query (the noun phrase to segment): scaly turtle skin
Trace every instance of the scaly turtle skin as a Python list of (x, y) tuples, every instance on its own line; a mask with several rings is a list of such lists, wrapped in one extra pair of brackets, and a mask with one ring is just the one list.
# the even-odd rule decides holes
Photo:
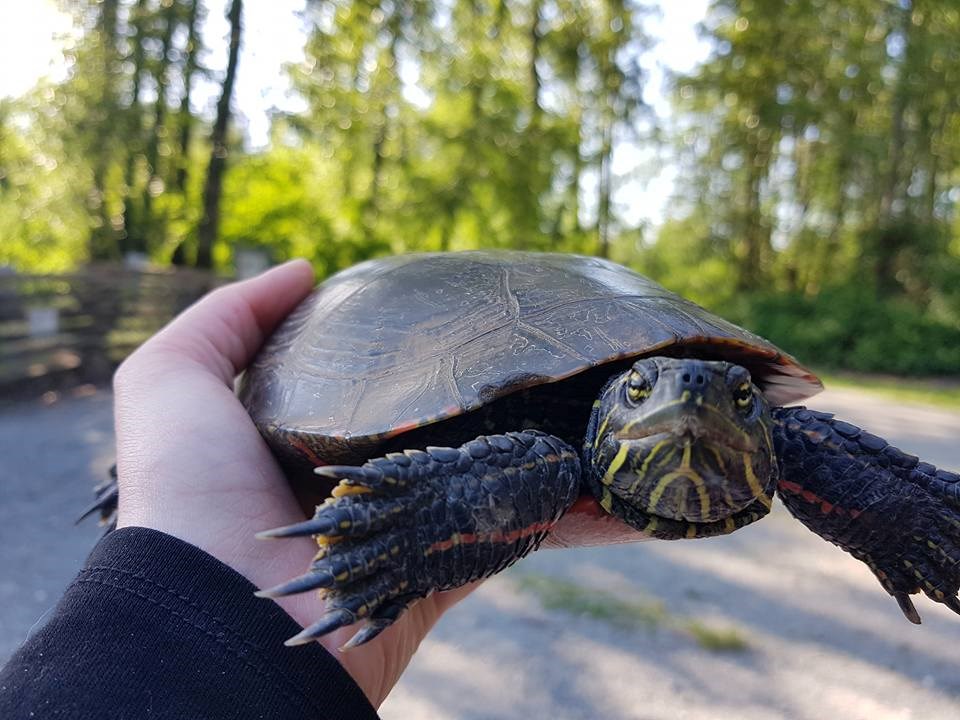
[(404, 256), (363, 263), (328, 280), (277, 330), (245, 377), (239, 395), (292, 478), (303, 483), (303, 468), (314, 464), (333, 489), (309, 521), (263, 533), (265, 537), (316, 535), (321, 550), (306, 574), (261, 594), (269, 597), (322, 588), (328, 599), (327, 613), (290, 642), (306, 642), (344, 625), (365, 621), (348, 646), (368, 641), (388, 626), (417, 598), (499, 572), (553, 536), (560, 545), (640, 538), (693, 538), (729, 533), (766, 515), (775, 493), (808, 528), (867, 563), (912, 622), (920, 622), (908, 594), (922, 592), (960, 613), (960, 476), (937, 469), (832, 416), (782, 405), (820, 389), (816, 378), (779, 349), (618, 265), (593, 258), (501, 252)]

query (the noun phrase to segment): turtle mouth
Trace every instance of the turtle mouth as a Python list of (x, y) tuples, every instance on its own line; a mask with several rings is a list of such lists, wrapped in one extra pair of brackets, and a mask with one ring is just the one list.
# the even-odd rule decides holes
[(631, 423), (613, 434), (618, 442), (631, 444), (640, 441), (648, 443), (673, 438), (678, 445), (694, 444), (701, 441), (736, 452), (751, 453), (756, 452), (759, 446), (758, 440), (738, 427), (719, 410), (708, 406), (699, 406), (692, 412), (668, 412), (658, 411), (646, 417), (640, 422)]
[(765, 489), (743, 481), (743, 467), (751, 455), (723, 443), (726, 438), (722, 436), (714, 440), (702, 434), (694, 440), (674, 432), (665, 432), (620, 442), (620, 452), (637, 457), (633, 467), (609, 486), (611, 494), (644, 515), (646, 521), (653, 517), (685, 523), (706, 524), (723, 521), (750, 506)]
[(728, 534), (767, 515), (770, 509), (761, 501), (755, 500), (743, 508), (720, 520), (704, 522), (678, 520), (634, 509), (627, 523), (647, 536), (662, 539), (672, 539), (713, 537)]

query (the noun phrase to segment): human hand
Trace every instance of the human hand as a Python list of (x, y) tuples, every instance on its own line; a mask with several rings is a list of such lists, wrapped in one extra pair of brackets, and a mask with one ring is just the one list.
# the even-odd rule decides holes
[[(232, 389), (235, 376), (247, 365), (271, 331), (313, 287), (313, 271), (306, 261), (293, 261), (252, 279), (219, 288), (194, 305), (145, 343), (120, 366), (114, 379), (119, 492), (118, 527), (138, 526), (156, 529), (191, 543), (235, 569), (260, 588), (269, 588), (304, 572), (318, 547), (308, 537), (279, 543), (255, 540), (255, 532), (304, 520), (303, 514), (279, 467)], [(372, 642), (341, 654), (336, 650), (350, 638), (357, 628), (343, 628), (319, 640), (344, 666), (376, 708), (381, 703), (400, 676), (424, 636), (443, 612), (469, 593), (473, 585), (424, 598)], [(303, 627), (323, 615), (323, 600), (313, 593), (274, 600)]]

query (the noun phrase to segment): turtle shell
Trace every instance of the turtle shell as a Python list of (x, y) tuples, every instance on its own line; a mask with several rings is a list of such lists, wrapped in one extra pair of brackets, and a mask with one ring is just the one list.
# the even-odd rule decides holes
[[(537, 416), (577, 414), (577, 429), (585, 425), (594, 393), (618, 363), (653, 353), (731, 360), (747, 367), (772, 404), (799, 400), (822, 389), (817, 377), (771, 343), (714, 315), (619, 264), (593, 257), (501, 251), (397, 255), (365, 262), (338, 273), (319, 285), (274, 332), (242, 379), (239, 395), (260, 431), (285, 465), (354, 462), (395, 447), (403, 447), (411, 432), (433, 423), (452, 423), (521, 390), (538, 389), (540, 399), (564, 396), (567, 406), (533, 401), (506, 407), (506, 414), (524, 412), (526, 424), (537, 424)], [(468, 423), (462, 432), (469, 438), (492, 428)], [(521, 429), (520, 419), (493, 432)]]

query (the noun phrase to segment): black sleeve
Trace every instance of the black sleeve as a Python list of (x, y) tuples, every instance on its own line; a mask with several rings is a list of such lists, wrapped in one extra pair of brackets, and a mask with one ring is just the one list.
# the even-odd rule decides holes
[(328, 720), (377, 718), (376, 712), (340, 664), (318, 643), (288, 649), (281, 643), (301, 629), (275, 602), (253, 597), (254, 586), (242, 576), (199, 549), (164, 533), (142, 528), (127, 528), (111, 532), (96, 546), (75, 581), (69, 587), (45, 626), (26, 642), (0, 672), (0, 717), (9, 720), (32, 717), (77, 718), (324, 718)]

